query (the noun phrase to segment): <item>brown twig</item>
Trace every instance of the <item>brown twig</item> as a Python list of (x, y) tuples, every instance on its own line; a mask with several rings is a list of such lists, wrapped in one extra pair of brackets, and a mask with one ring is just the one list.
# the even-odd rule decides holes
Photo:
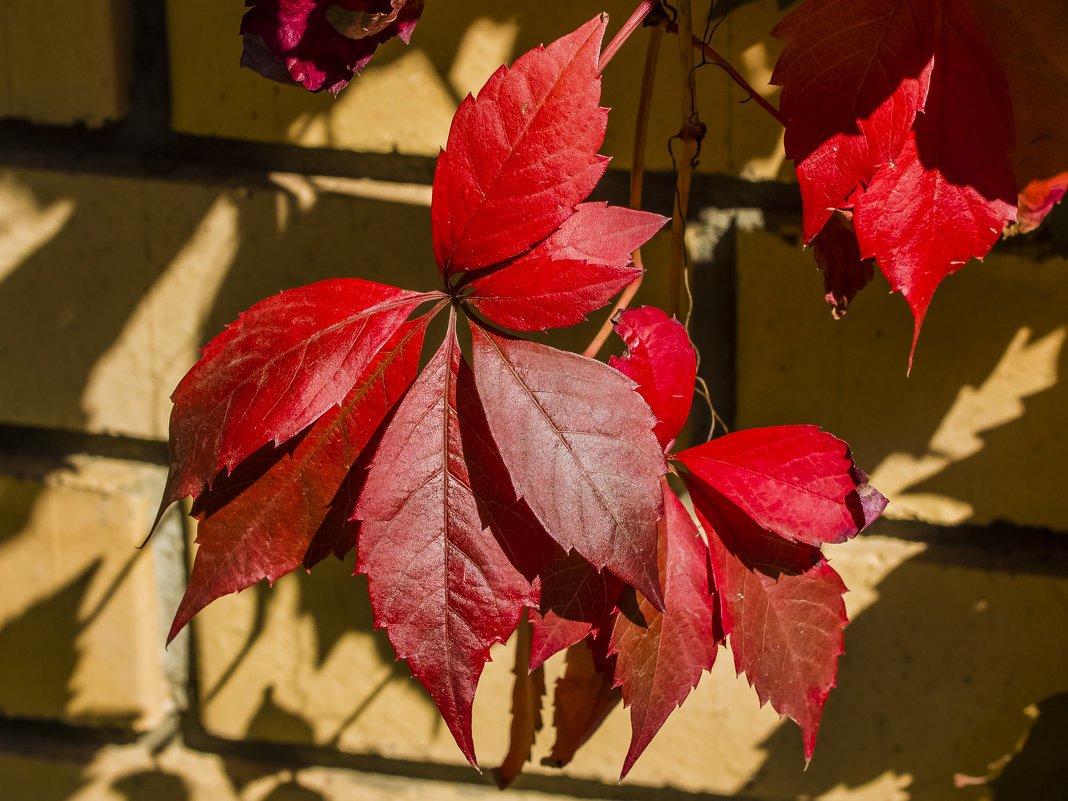
[[(631, 169), (629, 202), (631, 208), (641, 209), (645, 154), (652, 95), (663, 32), (663, 28), (658, 26), (650, 29), (635, 126), (634, 145)], [(605, 322), (584, 352), (585, 357), (595, 358), (611, 334), (613, 327), (612, 320), (618, 310), (626, 307), (633, 299), (641, 284), (643, 275), (639, 274), (637, 278), (622, 292)], [(644, 270), (640, 248), (631, 255), (638, 270)]]

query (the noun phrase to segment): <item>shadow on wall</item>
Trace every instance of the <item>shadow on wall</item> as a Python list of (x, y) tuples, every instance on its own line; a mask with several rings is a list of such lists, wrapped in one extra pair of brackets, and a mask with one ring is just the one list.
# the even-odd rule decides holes
[[(761, 797), (813, 797), (836, 790), (878, 786), (888, 799), (919, 801), (989, 798), (991, 789), (977, 782), (956, 789), (954, 777), (991, 777), (1014, 755), (1032, 723), (1023, 712), (1033, 704), (1046, 711), (1047, 720), (1032, 730), (1031, 747), (1016, 757), (993, 783), (997, 799), (1017, 797), (1025, 763), (1037, 775), (1051, 776), (1063, 770), (1063, 727), (1059, 736), (1059, 750), (1041, 747), (1052, 722), (1063, 721), (1064, 703), (1053, 697), (1068, 690), (1068, 642), (1060, 635), (1068, 626), (1068, 589), (1063, 576), (1027, 572), (1028, 566), (992, 555), (984, 569), (962, 564), (951, 550), (937, 546), (901, 564), (878, 585), (878, 601), (858, 615), (846, 631), (846, 654), (840, 658), (839, 682), (828, 701), (813, 761), (804, 773), (800, 738), (793, 724), (780, 726), (764, 744), (767, 760), (742, 792)], [(1063, 564), (1063, 554), (1052, 554), (1052, 565)]]

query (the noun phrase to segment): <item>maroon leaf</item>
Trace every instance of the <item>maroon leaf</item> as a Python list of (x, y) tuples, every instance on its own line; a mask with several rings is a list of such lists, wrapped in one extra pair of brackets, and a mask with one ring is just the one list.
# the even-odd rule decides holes
[(804, 243), (813, 241), (835, 209), (847, 206), (849, 196), (859, 184), (866, 183), (881, 165), (893, 165), (919, 111), (923, 109), (929, 87), (933, 33), (930, 28), (932, 0), (808, 0), (774, 29), (773, 34), (787, 43), (772, 75), (772, 83), (783, 85), (780, 112), (786, 126), (785, 145), (787, 156), (795, 161), (804, 203)]
[(615, 684), (622, 688), (624, 705), (631, 710), (632, 739), (621, 773), (623, 779), (670, 714), (697, 685), (703, 671), (712, 669), (718, 646), (715, 624), (716, 610), (709, 581), (708, 552), (689, 514), (678, 499), (665, 487), (666, 518), (660, 524), (659, 561), (666, 611), (661, 614), (643, 599), (640, 608), (648, 627), (639, 627), (622, 615), (617, 615), (608, 650), (616, 656)]
[(311, 92), (326, 89), (335, 95), (370, 61), (379, 44), (395, 36), (408, 43), (423, 7), (423, 0), (245, 0), (250, 9), (242, 19), (243, 49), (241, 64), (275, 81), (302, 85)]
[(343, 400), (371, 363), (375, 355), (419, 303), (433, 296), (356, 279), (335, 279), (287, 291), (254, 305), (203, 349), (203, 356), (175, 388), (170, 425), (171, 465), (157, 521), (170, 503), (187, 496), (196, 497), (223, 469), (230, 470), (268, 442), (281, 443), (300, 432)]
[(543, 615), (537, 612), (529, 612), (532, 625), (532, 647), (529, 665), (530, 671), (541, 667), (547, 659), (565, 649), (569, 648), (583, 640), (590, 634), (594, 627), (589, 621), (581, 619), (566, 619), (559, 616), (551, 608)]
[(693, 475), (719, 495), (729, 498), (761, 527), (789, 540), (816, 545), (825, 542), (843, 542), (861, 530), (854, 513), (856, 506), (856, 484), (852, 472), (853, 464), (847, 444), (814, 426), (796, 425), (738, 431), (680, 453), (675, 456)]
[(557, 682), (555, 689), (554, 712), (554, 724), (556, 739), (549, 756), (542, 760), (543, 765), (560, 768), (569, 763), (577, 751), (597, 729), (622, 698), (622, 690), (613, 686), (611, 663), (597, 656), (593, 651), (588, 638), (568, 648), (564, 675)]
[(432, 216), (435, 257), (444, 278), (465, 270), (481, 269), (517, 256), (553, 232), (587, 196), (606, 170), (608, 158), (597, 154), (606, 130), (607, 110), (599, 107), (600, 83), (597, 67), (606, 18), (601, 16), (544, 48), (537, 48), (520, 57), (511, 68), (501, 67), (487, 82), (476, 99), (468, 95), (455, 114), (446, 147), (439, 156), (433, 185)]
[(407, 660), (415, 677), (426, 687), (467, 759), (476, 766), (471, 729), (471, 709), (476, 686), (492, 644), (504, 642), (516, 627), (523, 608), (536, 602), (535, 590), (509, 560), (482, 521), (469, 478), (468, 463), (487, 456), (473, 451), (479, 437), (463, 438), (461, 432), (468, 410), (457, 405), (457, 397), (476, 398), (472, 390), (457, 391), (461, 359), (453, 316), (445, 342), (401, 402), (376, 454), (353, 517), (362, 520), (356, 570), (367, 575), (376, 627), (385, 627), (398, 657)]
[(512, 477), (516, 491), (526, 501), (544, 528), (566, 550), (574, 549), (597, 569), (606, 568), (644, 593), (659, 608), (662, 604), (654, 560), (656, 528), (663, 509), (659, 478), (667, 469), (652, 429), (655, 421), (628, 378), (602, 363), (536, 343), (502, 338), (473, 326), (472, 345), (474, 375), (493, 438)]
[(467, 298), (468, 303), (492, 321), (515, 330), (525, 331), (573, 325), (583, 321), (586, 314), (602, 306), (641, 274), (632, 264), (631, 255), (662, 227), (667, 217), (600, 203), (583, 203), (555, 232), (531, 251), (500, 270), (481, 276), (471, 284), (472, 292)]
[(513, 686), (509, 748), (499, 768), (494, 769), (493, 774), (499, 788), (504, 790), (518, 777), (524, 764), (530, 760), (536, 735), (543, 728), (542, 711), (542, 702), (545, 692), (544, 670), (540, 668), (528, 670), (528, 665), (531, 659), (531, 627), (520, 623), (516, 636), (516, 655), (514, 669), (515, 681)]
[(939, 24), (934, 41), (934, 68), (925, 109), (893, 163), (877, 171), (855, 203), (854, 222), (863, 258), (874, 256), (894, 291), (903, 292), (915, 318), (913, 349), (929, 302), (940, 280), (974, 257), (982, 258), (1001, 234), (1005, 223), (1016, 218), (1016, 190), (1010, 159), (1014, 136), (1012, 109), (1005, 80), (985, 34), (967, 0), (942, 0), (937, 13), (927, 12), (926, 18), (931, 25)]
[(278, 449), (268, 446), (197, 499), (192, 513), (200, 520), (197, 530), (198, 549), (187, 588), (173, 621), (168, 642), (207, 604), (221, 595), (239, 591), (265, 578), (272, 583), (301, 564), (314, 537), (340, 536), (353, 525), (348, 521), (363, 472), (351, 470), (373, 433), (415, 377), (427, 317), (402, 325), (375, 357), (364, 374), (340, 406), (328, 411), (306, 434)]
[(665, 451), (685, 425), (691, 407), (697, 368), (696, 355), (684, 326), (655, 307), (627, 310), (618, 320), (615, 330), (628, 346), (626, 356), (622, 358), (612, 357), (608, 363), (638, 383), (638, 391), (651, 408), (658, 421), (653, 430)]
[(811, 759), (824, 706), (837, 674), (837, 656), (843, 652), (843, 628), (848, 622), (842, 597), (846, 589), (837, 573), (824, 560), (797, 575), (782, 573), (776, 578), (751, 570), (727, 549), (707, 520), (701, 517), (709, 537), (709, 548), (724, 631), (728, 636), (737, 671), (745, 674), (756, 690), (762, 704), (770, 701), (775, 710), (794, 719), (802, 728), (806, 761)]
[(874, 275), (874, 262), (870, 259), (862, 259), (854, 228), (851, 222), (851, 216), (840, 212), (833, 214), (811, 243), (814, 257), (823, 274), (826, 301), (832, 306), (834, 318), (840, 319), (845, 315), (849, 304), (860, 290), (870, 283)]

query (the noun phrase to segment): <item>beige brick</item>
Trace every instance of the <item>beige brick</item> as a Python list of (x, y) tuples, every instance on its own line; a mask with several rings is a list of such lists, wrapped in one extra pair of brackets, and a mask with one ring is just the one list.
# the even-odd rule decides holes
[(1064, 259), (1037, 260), (995, 252), (982, 263), (973, 261), (941, 283), (927, 314), (910, 377), (905, 375), (913, 325), (909, 309), (901, 295), (890, 295), (882, 274), (856, 298), (844, 320), (835, 323), (823, 301), (822, 281), (810, 254), (770, 233), (755, 232), (739, 238), (738, 424), (743, 427), (791, 423), (816, 423), (848, 441), (858, 462), (872, 475), (873, 484), (892, 498), (886, 514), (948, 524), (1009, 520), (1021, 524), (1068, 529), (1068, 497), (1057, 489), (1068, 433), (1063, 410), (1068, 407), (1068, 388), (1061, 379), (1066, 361), (1064, 309), (1068, 303)]
[[(495, 69), (534, 47), (562, 36), (606, 9), (610, 14), (609, 37), (625, 22), (636, 4), (617, 0), (584, 0), (557, 6), (531, 2), (510, 4), (503, 10), (468, 1), (447, 5), (429, 2), (409, 47), (396, 40), (384, 45), (364, 72), (335, 99), (325, 92), (316, 95), (268, 81), (249, 70), (239, 68), (241, 8), (206, 0), (171, 0), (169, 10), (175, 128), (191, 133), (369, 151), (435, 156), (446, 141), (451, 118), (461, 97), (478, 89)], [(746, 97), (717, 67), (708, 66), (698, 72), (698, 107), (708, 130), (699, 168), (763, 178), (783, 174), (782, 127), (754, 104), (739, 105)], [(712, 44), (774, 102), (778, 91), (766, 83), (780, 47), (768, 34), (782, 14), (773, 0), (760, 0), (734, 12), (717, 28)], [(647, 34), (639, 30), (604, 72), (602, 105), (612, 109), (604, 152), (614, 156), (616, 168), (631, 164), (633, 130)], [(682, 116), (677, 37), (667, 36), (662, 46), (651, 116), (648, 169), (671, 170), (668, 139), (678, 132)], [(708, 2), (694, 4), (700, 33)]]
[[(1064, 689), (1065, 644), (1051, 635), (1068, 625), (1068, 582), (1062, 577), (965, 567), (961, 553), (903, 542), (888, 536), (869, 536), (831, 550), (832, 562), (852, 590), (846, 597), (851, 618), (837, 689), (832, 693), (813, 764), (805, 771), (798, 728), (759, 703), (725, 652), (681, 709), (675, 712), (628, 777), (627, 784), (767, 798), (815, 797), (865, 799), (907, 798), (905, 787), (928, 793), (951, 786), (954, 773), (986, 776), (987, 765), (1010, 753), (1031, 724), (1023, 709)], [(328, 745), (356, 753), (460, 765), (464, 761), (422, 690), (394, 660), (384, 635), (370, 632), (371, 614), (361, 579), (348, 577), (349, 568), (330, 561), (308, 575), (290, 574), (269, 591), (262, 587), (216, 601), (195, 620), (203, 722), (209, 732), (224, 737)], [(495, 649), (475, 702), (475, 740), (483, 767), (493, 766), (504, 748), (511, 647)], [(628, 715), (618, 708), (565, 771), (567, 777), (614, 784), (630, 739)], [(554, 734), (548, 729), (537, 739), (536, 759), (549, 752)], [(549, 686), (562, 669), (557, 658), (549, 664)], [(528, 773), (560, 775), (535, 764)]]
[(52, 719), (81, 724), (124, 726), (145, 730), (158, 725), (174, 707), (163, 672), (162, 643), (152, 549), (136, 550), (146, 534), (163, 477), (162, 470), (89, 457), (72, 457), (32, 478), (0, 477), (0, 520), (4, 526), (0, 545), (0, 651), (0, 712), (6, 716)]
[(38, 123), (55, 124), (85, 123), (93, 127), (120, 118), (127, 112), (129, 71), (128, 0), (88, 0), (65, 4), (62, 9), (34, 0), (8, 0), (0, 6), (0, 117), (14, 117)]

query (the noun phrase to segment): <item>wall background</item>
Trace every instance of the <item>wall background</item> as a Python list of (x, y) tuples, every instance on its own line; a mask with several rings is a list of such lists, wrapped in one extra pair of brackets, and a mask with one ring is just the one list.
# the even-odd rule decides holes
[[(235, 0), (85, 0), (59, 13), (31, 0), (0, 2), (0, 594), (0, 775), (5, 799), (287, 801), (490, 797), (493, 779), (469, 770), (424, 693), (371, 625), (366, 590), (348, 558), (216, 601), (165, 651), (161, 643), (183, 587), (193, 531), (176, 510), (146, 548), (137, 550), (152, 520), (165, 476), (168, 396), (203, 344), (249, 305), (284, 288), (346, 274), (420, 289), (433, 283), (428, 206), (434, 160), (457, 103), (504, 61), (572, 29), (606, 7), (617, 26), (632, 10), (624, 1), (486, 4), (431, 0), (409, 48), (392, 41), (338, 99), (277, 86), (238, 66), (241, 4)], [(627, 714), (618, 709), (563, 774), (534, 765), (511, 792), (517, 798), (716, 799), (1040, 799), (1065, 786), (1065, 727), (1068, 723), (1068, 498), (1062, 454), (1068, 449), (1066, 214), (1059, 211), (1028, 242), (1001, 243), (984, 264), (972, 263), (942, 285), (928, 315), (911, 378), (904, 377), (912, 318), (881, 278), (857, 298), (844, 322), (831, 322), (815, 265), (799, 247), (799, 200), (781, 149), (781, 132), (712, 66), (699, 71), (699, 107), (707, 129), (687, 232), (696, 301), (694, 332), (719, 411), (741, 427), (815, 422), (851, 442), (857, 460), (892, 501), (885, 519), (831, 556), (847, 583), (851, 626), (813, 764), (804, 772), (800, 733), (764, 707), (724, 657), (664, 728), (622, 786), (615, 783), (629, 737)], [(603, 104), (612, 108), (605, 150), (615, 158), (600, 195), (623, 203), (642, 47), (640, 32), (605, 72)], [(713, 44), (775, 101), (767, 80), (779, 49), (767, 33), (783, 13), (777, 0), (745, 2), (716, 29)], [(668, 138), (678, 129), (676, 55), (666, 39), (652, 125), (646, 206), (666, 213), (672, 200)], [(504, 754), (511, 646), (498, 649), (476, 699), (476, 745), (486, 768)], [(665, 304), (663, 234), (647, 250), (642, 302)], [(590, 326), (564, 333), (562, 342), (583, 346)]]

